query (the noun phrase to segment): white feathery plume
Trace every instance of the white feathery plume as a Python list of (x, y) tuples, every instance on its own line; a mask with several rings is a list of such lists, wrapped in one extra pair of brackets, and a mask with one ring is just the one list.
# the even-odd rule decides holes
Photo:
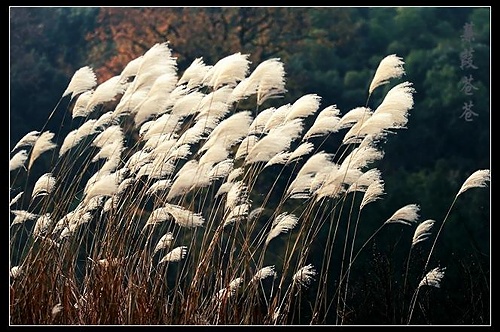
[(244, 218), (248, 215), (250, 207), (250, 203), (244, 203), (234, 207), (226, 216), (224, 219), (224, 223), (223, 225), (224, 227), (231, 224), (235, 223)]
[(250, 281), (250, 283), (258, 282), (258, 281), (262, 280), (271, 276), (276, 276), (275, 266), (273, 265), (269, 266), (266, 266), (257, 271), (254, 275)]
[(312, 185), (315, 175), (311, 174), (306, 174), (296, 177), (287, 189), (286, 195), (290, 198), (297, 199), (307, 199), (311, 197), (311, 191)]
[(110, 126), (119, 124), (119, 118), (117, 118), (113, 117), (113, 111), (109, 111), (107, 112), (100, 115), (100, 116), (95, 123), (94, 126), (97, 131), (101, 131), (106, 129)]
[(313, 144), (309, 142), (305, 142), (298, 146), (290, 155), (287, 161), (287, 164), (302, 157), (303, 156), (309, 154), (314, 148), (314, 144)]
[(216, 143), (224, 144), (224, 147), (229, 148), (242, 140), (246, 135), (253, 119), (250, 111), (241, 111), (232, 115), (218, 124), (209, 135), (204, 145), (200, 149), (199, 151), (204, 151), (208, 149)]
[(96, 121), (95, 119), (90, 119), (84, 123), (78, 128), (68, 133), (64, 139), (59, 151), (59, 157), (60, 157), (72, 148), (76, 146), (81, 140), (90, 135), (96, 132), (94, 125)]
[(51, 141), (55, 135), (55, 134), (49, 131), (44, 131), (38, 138), (34, 144), (33, 147), (29, 161), (28, 165), (28, 169), (30, 169), (33, 163), (39, 156), (45, 152), (55, 148), (58, 145)]
[(185, 163), (177, 173), (175, 178), (169, 191), (166, 198), (168, 202), (175, 197), (185, 194), (191, 190), (195, 188), (200, 188), (205, 187), (211, 184), (213, 179), (211, 176), (212, 168), (212, 164), (198, 164), (198, 161), (194, 160), (190, 160), (186, 164)]
[(388, 83), (390, 79), (395, 78), (399, 78), (406, 73), (405, 72), (403, 67), (404, 63), (401, 57), (399, 57), (395, 54), (392, 54), (385, 57), (381, 60), (372, 80), (369, 89), (369, 94), (371, 95), (375, 88)]
[(11, 278), (15, 279), (19, 277), (23, 274), (23, 268), (20, 266), (13, 266), (10, 270), (10, 274), (9, 272), (10, 278)]
[(285, 119), (291, 107), (291, 104), (285, 104), (276, 109), (275, 108), (271, 108), (272, 114), (269, 118), (264, 127), (263, 133), (264, 132), (269, 132), (270, 130), (280, 126), (284, 124), (285, 123)]
[(120, 74), (120, 81), (122, 82), (126, 82), (128, 81), (130, 77), (132, 77), (136, 76), (144, 57), (143, 55), (142, 55), (138, 57), (130, 61), (129, 61)]
[(51, 316), (54, 317), (60, 313), (64, 308), (62, 304), (61, 303), (58, 303), (52, 308), (51, 312)]
[(124, 179), (120, 182), (116, 191), (111, 197), (118, 195), (122, 193), (131, 185), (135, 182), (135, 178), (128, 178)]
[(244, 138), (240, 143), (236, 152), (235, 155), (234, 159), (237, 160), (239, 159), (247, 156), (249, 151), (251, 151), (255, 144), (259, 141), (259, 137), (258, 137), (254, 135), (249, 135)]
[(177, 78), (175, 74), (167, 73), (159, 76), (154, 82), (143, 101), (139, 104), (134, 112), (134, 122), (136, 127), (140, 126), (144, 122), (153, 117), (163, 113), (167, 110), (170, 93), (175, 89)]
[(229, 100), (233, 90), (233, 86), (225, 85), (204, 95), (200, 103), (199, 108), (199, 113), (196, 118), (199, 118), (208, 114), (212, 114), (220, 108), (228, 108), (230, 105)]
[[(234, 164), (234, 160), (232, 159), (227, 159), (221, 161), (214, 165), (213, 165), (209, 171), (208, 176), (210, 181), (208, 184), (212, 183), (214, 181), (221, 178), (227, 177), (232, 170), (233, 170)], [(201, 165), (199, 166), (203, 166), (205, 165)]]
[(161, 223), (171, 218), (171, 215), (166, 207), (160, 207), (152, 211), (147, 220), (144, 227), (148, 226), (149, 225), (153, 225)]
[(26, 150), (20, 150), (10, 159), (9, 166), (9, 170), (12, 171), (19, 168), (24, 166), (24, 164), (28, 158), (28, 154)]
[(165, 190), (171, 187), (172, 181), (169, 179), (161, 179), (163, 180), (158, 180), (151, 185), (146, 192), (146, 195), (151, 195), (161, 190)]
[(357, 147), (351, 151), (341, 164), (340, 171), (345, 171), (348, 169), (362, 169), (374, 161), (379, 160), (383, 157), (384, 153), (373, 146), (367, 145)]
[(291, 120), (299, 118), (305, 118), (315, 113), (318, 109), (321, 101), (321, 97), (316, 94), (306, 94), (295, 101), (291, 106), (285, 117), (285, 122), (291, 121)]
[(159, 151), (168, 152), (169, 149), (173, 147), (176, 142), (176, 140), (172, 138), (171, 134), (165, 133), (155, 133), (157, 134), (153, 134), (147, 139), (142, 148), (142, 150), (150, 152), (154, 150), (161, 144), (167, 142), (167, 145), (163, 146)]
[(416, 222), (419, 217), (419, 215), (420, 207), (416, 204), (409, 204), (397, 210), (390, 218), (385, 221), (385, 223), (401, 223), (407, 225), (412, 225), (410, 224)]
[(285, 85), (285, 75), (284, 66), (279, 58), (273, 58), (264, 61), (259, 64), (248, 77), (242, 80), (234, 89), (231, 97), (231, 101), (237, 101), (253, 94), (257, 94), (257, 105), (260, 106), (265, 101), (282, 93), (286, 92)]
[(92, 140), (92, 145), (97, 147), (102, 148), (109, 144), (114, 144), (112, 143), (119, 142), (122, 146), (124, 139), (124, 134), (120, 125), (112, 125), (101, 132)]
[(219, 141), (206, 150), (206, 152), (200, 157), (199, 161), (200, 165), (205, 164), (213, 165), (217, 163), (227, 159), (229, 156), (230, 151), (228, 149), (225, 145), (223, 141)]
[(149, 162), (150, 162), (151, 156), (151, 152), (147, 152), (142, 150), (138, 150), (130, 156), (126, 162), (124, 167), (130, 171), (132, 173), (136, 173), (141, 167)]
[(177, 262), (185, 258), (185, 257), (187, 253), (187, 246), (180, 246), (175, 248), (164, 256), (158, 263), (159, 264), (166, 262)]
[(109, 159), (113, 157), (114, 156), (120, 157), (122, 152), (126, 149), (123, 145), (123, 142), (119, 141), (113, 141), (101, 148), (97, 153), (92, 159), (91, 162), (95, 162), (99, 160), (100, 159)]
[(254, 209), (248, 214), (248, 220), (252, 220), (259, 217), (264, 211), (265, 209), (262, 207), (258, 207)]
[(224, 85), (235, 86), (240, 81), (244, 79), (248, 72), (250, 61), (248, 60), (249, 54), (242, 54), (239, 52), (225, 57), (220, 60), (208, 70), (203, 80), (204, 84), (216, 90)]
[(342, 169), (337, 166), (335, 166), (329, 170), (325, 170), (315, 176), (319, 180), (317, 185), (315, 185), (314, 180), (311, 186), (311, 192), (316, 195), (316, 201), (318, 201), (324, 197), (329, 197), (334, 198), (344, 193), (363, 173), (359, 170), (354, 168)]
[(37, 220), (34, 227), (33, 232), (33, 237), (37, 237), (41, 235), (47, 231), (53, 223), (50, 213), (45, 213), (47, 214), (40, 215)]
[(446, 268), (443, 268), (437, 267), (428, 272), (420, 282), (418, 286), (418, 287), (425, 286), (430, 286), (438, 288), (440, 288), (440, 284), (444, 275)]
[(122, 95), (125, 91), (128, 83), (126, 83), (120, 80), (120, 76), (114, 76), (97, 86), (91, 95), (89, 100), (87, 104), (87, 108), (86, 112), (90, 115), (96, 106), (108, 102), (113, 101), (118, 95)]
[[(85, 205), (92, 197), (98, 196), (110, 196), (114, 194), (118, 189), (119, 184), (122, 180), (114, 173), (109, 173), (107, 174), (102, 174), (96, 178), (95, 182), (90, 183), (90, 185), (86, 188), (85, 193), (85, 197), (83, 201)], [(101, 174), (100, 172), (95, 174)]]
[(73, 119), (79, 117), (87, 117), (90, 113), (92, 110), (87, 107), (92, 96), (94, 92), (93, 90), (89, 90), (84, 92), (78, 96), (72, 109), (72, 117)]
[(186, 84), (187, 88), (190, 89), (195, 88), (199, 86), (203, 83), (203, 80), (209, 70), (213, 66), (206, 65), (201, 57), (200, 58), (196, 58), (184, 72), (179, 79), (177, 85)]
[(225, 298), (229, 298), (235, 295), (237, 291), (240, 287), (243, 282), (243, 278), (239, 277), (232, 280), (227, 287), (220, 289), (217, 294), (217, 298), (219, 301)]
[(413, 237), (411, 246), (413, 247), (415, 245), (420, 242), (425, 240), (431, 235), (430, 230), (433, 226), (435, 222), (434, 220), (430, 219), (429, 219), (420, 223), (416, 228)]
[(359, 126), (352, 127), (350, 131), (345, 135), (344, 142), (353, 137), (363, 137), (367, 135), (371, 135), (377, 137), (385, 134), (390, 129), (397, 129), (404, 128), (408, 120), (408, 111), (413, 108), (413, 94), (415, 91), (410, 82), (403, 82), (393, 87), (387, 94), (382, 102), (367, 120), (357, 124)]
[[(177, 140), (176, 146), (177, 145), (188, 144), (192, 144), (196, 143), (202, 139), (203, 139), (207, 130), (207, 125), (206, 127), (204, 123), (205, 121), (202, 120), (197, 122), (192, 126), (185, 131)], [(216, 119), (212, 118), (210, 118), (206, 121), (216, 121)], [(215, 124), (217, 123), (213, 122), (214, 126), (217, 125)]]
[(9, 206), (11, 206), (15, 204), (20, 198), (24, 192), (25, 191), (22, 191), (18, 193), (15, 197), (10, 200)]
[(118, 192), (108, 197), (105, 201), (102, 208), (102, 213), (105, 213), (113, 210), (117, 210), (118, 209), (120, 198), (119, 200), (118, 194), (121, 192), (119, 187), (119, 189)]
[(376, 178), (367, 188), (365, 192), (362, 200), (360, 204), (360, 211), (367, 204), (375, 201), (381, 199), (381, 197), (384, 193), (384, 181), (379, 178)]
[(338, 124), (338, 129), (341, 129), (351, 127), (356, 123), (361, 122), (363, 123), (365, 121), (370, 117), (373, 112), (368, 108), (364, 107), (356, 107), (348, 112), (342, 116)]
[[(163, 134), (171, 137), (175, 133), (180, 129), (181, 122), (181, 118), (179, 116), (167, 113), (162, 115), (154, 121), (148, 122), (149, 124), (146, 131), (143, 133), (142, 138), (145, 140), (147, 140), (158, 134)], [(143, 125), (141, 128), (145, 127)]]
[(321, 172), (325, 169), (330, 169), (335, 165), (331, 160), (333, 155), (322, 151), (313, 155), (304, 163), (294, 179), (290, 184), (286, 191), (286, 195), (288, 195), (292, 198), (309, 198), (311, 193), (311, 188), (313, 180), (317, 173)]
[(289, 149), (292, 141), (299, 137), (303, 127), (302, 119), (295, 119), (269, 131), (268, 135), (259, 140), (249, 152), (245, 160), (245, 164), (249, 164), (261, 161), (266, 162), (278, 153)]
[(226, 182), (221, 184), (218, 190), (214, 196), (215, 197), (217, 197), (223, 194), (229, 193), (228, 192), (233, 185), (233, 183), (231, 182)]
[(272, 107), (270, 107), (259, 112), (250, 125), (248, 133), (250, 135), (258, 135), (263, 134), (265, 130), (266, 124), (273, 115), (273, 114), (276, 110), (276, 108)]
[(233, 182), (231, 186), (227, 193), (225, 207), (225, 211), (228, 211), (233, 209), (239, 204), (246, 201), (248, 197), (248, 188), (244, 183), (244, 182), (240, 180), (241, 181)]
[(173, 234), (172, 232), (168, 232), (162, 236), (157, 243), (154, 249), (153, 254), (153, 255), (160, 250), (171, 246), (172, 243), (174, 238), (173, 239)]
[(170, 204), (167, 203), (164, 207), (166, 211), (168, 211), (174, 219), (175, 223), (182, 227), (190, 228), (202, 226), (204, 222), (203, 216), (199, 213), (195, 213), (181, 206)]
[(235, 179), (244, 174), (244, 168), (240, 167), (233, 169), (230, 174), (229, 174), (227, 178), (227, 182), (233, 182)]
[(272, 227), (266, 239), (265, 243), (266, 245), (273, 239), (282, 233), (286, 233), (292, 229), (297, 225), (298, 219), (295, 215), (287, 213), (288, 212), (284, 212), (277, 216), (273, 223)]
[(290, 155), (293, 153), (289, 152), (280, 152), (273, 157), (265, 164), (263, 168), (265, 168), (269, 167), (273, 165), (280, 164), (286, 164), (290, 157)]
[(12, 212), (15, 216), (13, 220), (11, 225), (19, 224), (23, 223), (28, 220), (33, 220), (39, 216), (38, 214), (33, 213), (23, 210), (11, 210), (11, 214)]
[(309, 265), (304, 266), (297, 271), (293, 276), (292, 279), (294, 283), (307, 288), (311, 283), (314, 279), (314, 277), (317, 273), (314, 268), (312, 264), (307, 264)]
[(379, 182), (381, 179), (381, 171), (375, 168), (369, 170), (365, 172), (347, 189), (347, 193), (353, 192), (356, 191), (362, 192), (366, 192), (367, 188), (374, 182)]
[(332, 105), (323, 109), (318, 115), (315, 120), (313, 124), (303, 136), (303, 140), (307, 140), (307, 139), (328, 134), (337, 132), (340, 119), (340, 110), (337, 109), (336, 105)]
[[(182, 86), (173, 91), (179, 90), (178, 97), (174, 100), (171, 98), (173, 102), (171, 108), (171, 114), (181, 117), (184, 117), (198, 113), (206, 95), (204, 93), (197, 91), (189, 91)], [(181, 96), (180, 92), (184, 92)]]
[(31, 198), (33, 199), (34, 198), (38, 196), (47, 195), (51, 193), (55, 187), (56, 181), (55, 177), (53, 177), (51, 173), (46, 173), (42, 175), (41, 175), (34, 185)]
[(11, 152), (22, 146), (33, 146), (37, 139), (38, 139), (40, 132), (38, 131), (30, 131), (21, 138), (14, 147), (11, 151)]
[(96, 76), (92, 68), (88, 66), (86, 66), (77, 70), (73, 75), (66, 89), (63, 93), (62, 97), (71, 94), (71, 99), (76, 95), (91, 89), (97, 84)]
[(456, 196), (457, 197), (462, 193), (471, 188), (480, 187), (486, 187), (488, 182), (490, 181), (490, 170), (488, 169), (484, 169), (482, 170), (478, 170), (471, 174), (466, 180), (461, 187)]

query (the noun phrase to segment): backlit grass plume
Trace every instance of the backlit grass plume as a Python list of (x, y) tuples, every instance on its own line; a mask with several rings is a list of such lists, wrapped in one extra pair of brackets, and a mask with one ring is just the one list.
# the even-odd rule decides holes
[[(385, 157), (383, 143), (408, 125), (415, 91), (411, 82), (395, 83), (378, 105), (353, 105), (344, 111), (336, 105), (323, 105), (324, 98), (312, 92), (288, 101), (285, 65), (278, 57), (252, 64), (247, 53), (232, 53), (209, 65), (200, 57), (181, 71), (168, 42), (158, 43), (123, 67), (123, 71), (98, 85), (95, 75), (88, 65), (75, 72), (57, 105), (68, 99), (67, 110), (56, 108), (51, 112), (68, 111), (73, 121), (56, 129), (35, 128), (16, 143), (10, 158), (10, 320), (14, 324), (122, 325), (182, 325), (349, 324), (350, 312), (363, 316), (362, 308), (356, 307), (372, 294), (385, 294), (381, 284), (401, 289), (400, 303), (389, 303), (399, 321), (410, 323), (414, 310), (431, 310), (417, 296), (422, 285), (440, 286), (445, 268), (427, 273), (427, 265), (409, 264), (417, 253), (432, 256), (424, 244), (434, 233), (434, 218), (416, 224), (424, 208), (416, 204), (405, 205), (384, 221), (376, 214), (375, 204), (392, 194), (384, 188), (383, 170), (376, 164)], [(409, 252), (407, 264), (393, 264), (390, 268), (405, 267), (404, 282), (398, 283), (401, 273), (391, 270), (383, 281), (377, 279), (381, 270), (365, 250), (385, 230), (402, 232), (398, 239)], [(392, 54), (381, 61), (368, 89), (368, 96), (378, 87), (404, 75), (403, 59)], [(491, 177), (488, 169), (471, 174), (456, 196), (474, 187), (484, 187)], [(371, 294), (359, 290), (360, 283), (370, 277)], [(414, 294), (409, 307), (404, 294), (412, 289)], [(50, 150), (53, 158), (39, 158)], [(338, 146), (329, 140), (337, 137)]]

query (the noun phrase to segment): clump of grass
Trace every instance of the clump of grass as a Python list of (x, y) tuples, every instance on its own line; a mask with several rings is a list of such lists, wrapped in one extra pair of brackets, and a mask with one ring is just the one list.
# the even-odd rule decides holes
[[(361, 252), (386, 224), (412, 228), (420, 216), (418, 204), (409, 204), (396, 211), (367, 239), (358, 239), (362, 209), (384, 197), (383, 173), (373, 165), (384, 157), (382, 145), (389, 136), (406, 127), (415, 91), (410, 82), (398, 83), (389, 90), (380, 105), (371, 108), (368, 101), (375, 89), (405, 75), (402, 58), (392, 55), (382, 59), (367, 92), (367, 103), (343, 113), (334, 105), (321, 106), (321, 97), (312, 93), (282, 106), (276, 99), (286, 94), (284, 64), (277, 58), (264, 61), (252, 70), (247, 54), (235, 53), (209, 66), (199, 57), (180, 77), (168, 43), (160, 43), (129, 63), (119, 75), (97, 85), (92, 69), (86, 66), (76, 72), (57, 105), (70, 95), (72, 130), (58, 142), (51, 130), (32, 131), (16, 144), (10, 164), (11, 188), (23, 188), (11, 201), (10, 274), (10, 324), (139, 324), (305, 324), (346, 323), (352, 267)], [(427, 271), (425, 264), (423, 279), (407, 283), (408, 266), (406, 270), (404, 290), (415, 284), (415, 292), (408, 309), (409, 324), (422, 285), (439, 286), (445, 269)], [(410, 248), (430, 237), (434, 220), (418, 224)], [(489, 179), (488, 169), (466, 182), (458, 194), (472, 187), (484, 187)], [(340, 147), (326, 144), (331, 135), (342, 136)], [(52, 151), (52, 160), (41, 175), (42, 159)], [(321, 260), (311, 256), (315, 245), (324, 248)], [(436, 244), (436, 235), (427, 264)]]

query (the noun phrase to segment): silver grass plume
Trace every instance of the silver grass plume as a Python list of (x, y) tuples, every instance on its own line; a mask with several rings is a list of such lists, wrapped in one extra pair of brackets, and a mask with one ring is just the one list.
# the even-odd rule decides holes
[(290, 120), (301, 118), (305, 118), (309, 116), (314, 114), (318, 109), (321, 101), (321, 97), (316, 94), (306, 94), (295, 101), (291, 106), (285, 117), (285, 122), (292, 121)]
[(471, 188), (480, 187), (486, 187), (488, 182), (490, 181), (490, 170), (488, 169), (484, 169), (482, 170), (478, 170), (471, 174), (466, 180), (461, 187), (459, 191), (456, 196), (457, 197), (462, 193)]
[(267, 123), (272, 116), (276, 109), (277, 108), (271, 107), (263, 110), (259, 112), (250, 125), (248, 133), (250, 135), (259, 135), (264, 133), (265, 132), (265, 128)]
[(13, 266), (10, 270), (9, 274), (10, 278), (15, 279), (20, 277), (23, 273), (23, 268), (20, 266)]
[(78, 128), (73, 130), (67, 134), (63, 141), (59, 150), (59, 157), (60, 157), (72, 148), (74, 147), (82, 140), (86, 137), (96, 132), (95, 126), (94, 125), (97, 120), (91, 119), (84, 123)]
[(440, 285), (445, 272), (446, 268), (444, 268), (436, 267), (427, 273), (424, 277), (420, 282), (418, 286), (419, 289), (422, 286), (430, 286), (438, 288), (440, 288)]
[(185, 257), (187, 253), (187, 246), (180, 246), (175, 248), (164, 256), (158, 263), (159, 264), (167, 262), (177, 262), (185, 258)]
[(276, 108), (271, 108), (269, 109), (272, 113), (265, 125), (263, 132), (267, 133), (272, 129), (276, 128), (283, 125), (285, 123), (285, 119), (291, 107), (291, 104), (286, 104)]
[(217, 298), (218, 300), (222, 300), (224, 298), (229, 298), (235, 295), (237, 291), (240, 287), (243, 282), (243, 278), (239, 277), (232, 280), (227, 287), (220, 289), (217, 294)]
[(315, 120), (313, 124), (303, 136), (303, 140), (306, 140), (310, 138), (324, 135), (337, 132), (340, 121), (340, 112), (334, 104), (323, 109), (318, 115)]
[(266, 239), (265, 243), (266, 245), (273, 239), (282, 233), (286, 233), (292, 229), (297, 225), (298, 219), (296, 216), (287, 212), (284, 212), (279, 215), (276, 218), (273, 222), (272, 227)]
[(128, 62), (120, 74), (120, 80), (121, 82), (125, 82), (129, 81), (130, 78), (136, 76), (144, 57), (144, 55), (142, 55)]
[(93, 90), (89, 90), (84, 92), (78, 96), (72, 109), (72, 117), (73, 119), (79, 117), (87, 117), (90, 113), (92, 110), (87, 107), (92, 96), (94, 92)]
[(232, 224), (241, 220), (248, 216), (250, 208), (250, 204), (248, 203), (243, 203), (241, 204), (236, 206), (225, 216), (223, 225), (224, 227), (230, 224)]
[(403, 67), (404, 63), (401, 57), (398, 57), (395, 53), (387, 56), (381, 60), (372, 80), (368, 91), (370, 95), (377, 87), (388, 83), (390, 79), (395, 78), (399, 78), (406, 73), (405, 72)]
[(309, 265), (304, 266), (297, 271), (293, 276), (292, 279), (295, 285), (296, 284), (307, 288), (312, 282), (314, 279), (314, 277), (317, 273), (314, 268), (312, 264), (307, 264)]
[(45, 152), (55, 148), (58, 145), (51, 141), (55, 135), (55, 134), (49, 131), (44, 131), (38, 138), (33, 146), (33, 147), (29, 161), (28, 165), (28, 169), (31, 169), (31, 167), (33, 163), (39, 156)]
[(96, 85), (97, 81), (96, 76), (92, 68), (88, 66), (86, 66), (77, 70), (72, 77), (66, 89), (63, 93), (62, 97), (71, 94), (71, 99), (76, 95), (91, 89)]
[(303, 129), (302, 119), (295, 119), (293, 120), (273, 129), (269, 131), (269, 133), (258, 141), (249, 152), (245, 160), (245, 164), (249, 164), (261, 161), (266, 162), (270, 160), (274, 156), (279, 153), (289, 149), (292, 141), (299, 137), (300, 134)]
[(416, 228), (413, 236), (412, 243), (412, 247), (418, 243), (425, 240), (431, 235), (430, 230), (433, 226), (435, 222), (435, 220), (429, 219), (420, 223)]
[(40, 132), (38, 131), (30, 131), (21, 138), (14, 147), (11, 151), (11, 152), (15, 150), (20, 147), (25, 146), (33, 146), (37, 139), (38, 139)]
[(256, 93), (257, 103), (258, 106), (262, 105), (268, 99), (278, 96), (286, 91), (285, 86), (285, 75), (284, 66), (278, 57), (262, 61), (252, 72), (249, 76), (241, 81), (235, 88), (231, 97), (231, 101), (236, 101)]
[(250, 281), (250, 283), (258, 282), (259, 281), (272, 276), (276, 276), (275, 266), (273, 265), (269, 266), (267, 266), (262, 268), (256, 272)]
[(313, 151), (314, 147), (314, 145), (313, 144), (309, 142), (305, 142), (300, 145), (290, 154), (288, 159), (286, 162), (287, 164), (297, 160)]
[(56, 180), (54, 176), (53, 177), (51, 173), (46, 173), (42, 175), (41, 175), (37, 181), (35, 183), (32, 191), (32, 195), (31, 197), (32, 199), (38, 196), (49, 195), (53, 190), (55, 186), (56, 182)]
[(47, 232), (50, 227), (52, 226), (53, 222), (50, 213), (46, 213), (44, 214), (39, 216), (35, 224), (33, 231), (33, 235), (34, 237), (38, 237), (42, 235)]
[(104, 103), (112, 101), (119, 95), (124, 94), (128, 83), (123, 82), (120, 80), (120, 76), (114, 76), (102, 83), (97, 86), (91, 95), (87, 103), (86, 115), (91, 114), (95, 107)]
[(362, 200), (360, 204), (360, 211), (367, 204), (375, 201), (381, 199), (381, 197), (384, 193), (384, 181), (379, 178), (375, 178), (373, 182), (368, 186), (365, 192)]
[(28, 154), (26, 150), (20, 150), (10, 159), (9, 164), (9, 170), (12, 171), (24, 166), (24, 164), (28, 158)]
[(397, 210), (390, 218), (385, 221), (385, 223), (401, 223), (406, 225), (410, 225), (415, 222), (416, 222), (419, 217), (419, 215), (420, 207), (416, 204), (409, 204)]
[(375, 168), (369, 170), (365, 172), (347, 189), (347, 193), (353, 192), (356, 191), (362, 192), (366, 192), (369, 186), (375, 182), (379, 182), (381, 179), (381, 171)]
[(22, 191), (18, 193), (15, 197), (10, 200), (9, 206), (11, 206), (15, 204), (20, 198), (23, 195), (24, 191)]
[(206, 65), (201, 57), (200, 58), (196, 58), (184, 72), (178, 80), (177, 85), (186, 84), (187, 88), (190, 89), (198, 87), (203, 84), (203, 80), (206, 75), (208, 71), (212, 66)]
[(162, 236), (157, 243), (154, 249), (153, 254), (153, 255), (160, 250), (166, 248), (170, 247), (173, 241), (173, 236), (172, 232), (168, 232)]
[(143, 101), (139, 104), (134, 112), (134, 122), (136, 127), (141, 125), (144, 122), (153, 117), (163, 113), (167, 110), (170, 94), (176, 87), (177, 77), (175, 74), (171, 73), (161, 75), (155, 80)]
[(249, 54), (242, 54), (239, 52), (225, 57), (220, 60), (208, 70), (203, 80), (204, 84), (216, 90), (224, 85), (235, 86), (240, 81), (244, 79), (248, 73), (250, 61), (248, 60)]
[(170, 204), (167, 203), (164, 208), (174, 219), (175, 223), (182, 227), (189, 228), (199, 227), (203, 225), (204, 221), (203, 216), (199, 213), (195, 213), (181, 206)]
[(15, 216), (12, 222), (11, 226), (17, 224), (21, 224), (28, 220), (33, 220), (35, 219), (40, 215), (23, 210), (11, 210), (11, 214), (12, 212)]
[(230, 148), (237, 143), (239, 143), (246, 135), (253, 119), (250, 111), (244, 111), (235, 113), (218, 124), (209, 135), (206, 141), (200, 149), (199, 152), (205, 151), (217, 143), (224, 144), (224, 148)]

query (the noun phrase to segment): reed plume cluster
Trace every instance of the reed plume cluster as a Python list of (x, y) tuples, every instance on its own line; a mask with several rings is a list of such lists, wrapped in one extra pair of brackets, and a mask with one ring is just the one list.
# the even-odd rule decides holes
[[(155, 44), (144, 54), (128, 63), (120, 74), (100, 84), (89, 65), (76, 71), (58, 103), (68, 99), (66, 111), (72, 116), (72, 130), (63, 137), (43, 127), (28, 133), (11, 150), (10, 324), (132, 324), (143, 325), (168, 324), (185, 325), (208, 324), (345, 324), (352, 267), (362, 249), (378, 232), (367, 239), (357, 239), (362, 211), (385, 195), (382, 172), (373, 165), (384, 157), (382, 146), (386, 139), (407, 125), (415, 91), (410, 81), (399, 83), (390, 88), (379, 105), (369, 106), (374, 90), (404, 76), (403, 59), (392, 54), (381, 60), (367, 91), (367, 103), (343, 112), (335, 105), (321, 105), (322, 97), (310, 93), (288, 104), (278, 104), (285, 93), (285, 65), (276, 57), (252, 67), (248, 54), (234, 53), (209, 66), (200, 57), (180, 74), (168, 42)], [(412, 248), (433, 236), (434, 219), (418, 223), (421, 208), (412, 202), (398, 210), (379, 226), (415, 227)], [(407, 280), (415, 292), (402, 324), (410, 324), (419, 289), (447, 282), (443, 266), (427, 271), (425, 266), (420, 280)], [(459, 194), (473, 187), (484, 187), (489, 179), (489, 170), (481, 170), (465, 183)], [(332, 147), (324, 143), (332, 134), (342, 137), (340, 146)], [(312, 246), (323, 247), (323, 258), (312, 257)], [(339, 224), (348, 224), (348, 235), (341, 235)], [(342, 263), (332, 260), (339, 250)]]

